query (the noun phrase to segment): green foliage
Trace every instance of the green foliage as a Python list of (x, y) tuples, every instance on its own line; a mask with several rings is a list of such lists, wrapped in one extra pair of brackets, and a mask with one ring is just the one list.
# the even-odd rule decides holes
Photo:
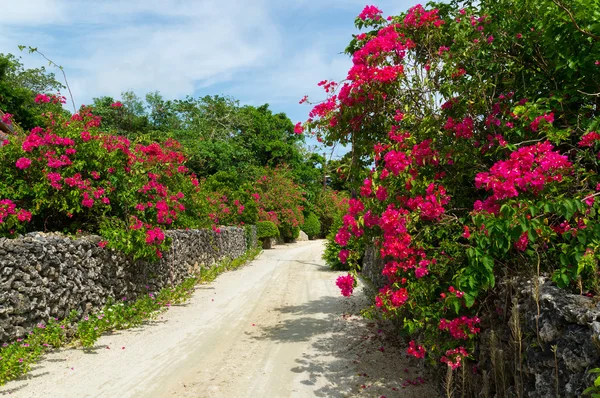
[(324, 237), (328, 235), (333, 228), (333, 223), (336, 218), (340, 218), (348, 208), (348, 197), (347, 193), (343, 191), (340, 192), (327, 188), (318, 193), (318, 195), (313, 200), (313, 204), (312, 209), (317, 216), (321, 224), (321, 230), (319, 235)]
[(253, 232), (255, 228), (258, 228), (254, 225), (245, 225), (244, 228), (246, 244), (246, 248), (247, 250), (256, 248), (259, 240), (258, 236), (256, 236), (256, 241), (258, 242), (253, 242)]
[(30, 371), (33, 364), (38, 361), (47, 349), (61, 347), (66, 340), (66, 328), (72, 319), (68, 318), (60, 322), (51, 318), (46, 325), (40, 324), (26, 337), (15, 341), (0, 348), (0, 356), (2, 359), (0, 362), (0, 386), (11, 380), (14, 380)]
[[(184, 165), (185, 159), (177, 142), (168, 140), (162, 144), (136, 145), (124, 137), (102, 132), (99, 127), (99, 118), (83, 107), (79, 113), (70, 119), (61, 114), (48, 114), (43, 128), (38, 127), (25, 134), (16, 134), (10, 137), (8, 144), (0, 147), (0, 200), (8, 200), (9, 213), (14, 213), (21, 222), (14, 226), (14, 215), (4, 224), (4, 214), (0, 213), (0, 235), (12, 237), (21, 230), (50, 230), (74, 233), (79, 230), (100, 234), (108, 241), (104, 243), (136, 258), (156, 259), (169, 246), (162, 229), (194, 227), (207, 222), (199, 217), (198, 182)], [(19, 215), (9, 208), (17, 203), (21, 209)]]
[[(355, 266), (359, 267), (362, 265), (363, 257), (365, 250), (365, 245), (364, 241), (358, 240), (351, 240), (348, 245), (344, 247), (335, 242), (336, 232), (343, 226), (342, 218), (342, 214), (337, 214), (332, 224), (330, 232), (327, 234), (323, 258), (328, 266), (333, 270), (343, 271), (351, 269), (350, 262), (351, 260)], [(339, 257), (339, 254), (342, 249), (346, 249), (350, 251), (351, 255), (350, 259), (343, 264)]]
[(279, 230), (273, 222), (269, 221), (260, 221), (256, 223), (257, 235), (258, 239), (271, 238), (275, 238), (280, 236)]
[(252, 196), (256, 204), (258, 211), (258, 218), (262, 221), (272, 221), (279, 229), (282, 237), (287, 241), (291, 241), (298, 237), (299, 231), (299, 227), (304, 221), (303, 211), (306, 201), (302, 188), (293, 180), (291, 171), (287, 168), (282, 167), (273, 169), (269, 168), (263, 170), (264, 174), (257, 179), (254, 184)]
[(308, 235), (309, 239), (313, 239), (316, 237), (318, 237), (321, 231), (321, 223), (318, 218), (314, 213), (310, 213), (305, 219), (305, 221), (301, 229)]
[(143, 104), (139, 98), (132, 92), (124, 92), (122, 96), (124, 100), (120, 101), (124, 105), (119, 107), (112, 106), (118, 102), (111, 97), (106, 97), (94, 98), (92, 105), (93, 113), (102, 118), (102, 126), (104, 131), (120, 135), (124, 135), (130, 139), (135, 139), (141, 136), (151, 133), (151, 124), (148, 117), (145, 113)]
[(34, 100), (38, 93), (53, 93), (63, 88), (62, 84), (56, 80), (54, 74), (46, 72), (45, 68), (29, 69), (25, 69), (18, 58), (10, 54), (6, 55), (0, 53), (0, 110), (4, 110), (13, 115), (13, 120), (18, 122), (21, 127), (25, 129), (30, 129), (43, 123), (41, 113), (45, 111), (63, 112), (61, 104), (36, 104)]
[[(600, 376), (598, 376), (594, 381), (594, 385), (587, 388), (583, 393), (583, 395), (588, 396), (592, 398), (600, 398)], [(588, 371), (588, 373), (593, 374), (600, 374), (600, 368), (593, 368)]]
[[(478, 320), (474, 315), (499, 276), (550, 274), (558, 285), (581, 293), (598, 294), (597, 264), (600, 257), (600, 240), (598, 159), (600, 115), (597, 92), (600, 85), (600, 38), (597, 21), (600, 5), (596, 0), (533, 0), (484, 0), (429, 4), (435, 11), (416, 6), (398, 16), (357, 18), (356, 25), (366, 30), (355, 36), (346, 50), (354, 62), (347, 80), (338, 85), (325, 81), (328, 99), (316, 105), (305, 127), (328, 143), (352, 144), (351, 154), (338, 165), (343, 177), (335, 184), (348, 183), (355, 197), (336, 237), (330, 233), (326, 257), (335, 265), (336, 240), (343, 244), (342, 258), (349, 256), (349, 263), (357, 270), (355, 242), (373, 243), (383, 256), (388, 284), (378, 295), (373, 307), (383, 316), (400, 322), (406, 333), (421, 337), (427, 352), (454, 367), (468, 354), (455, 348), (472, 349)], [(366, 176), (365, 165), (373, 169)]]

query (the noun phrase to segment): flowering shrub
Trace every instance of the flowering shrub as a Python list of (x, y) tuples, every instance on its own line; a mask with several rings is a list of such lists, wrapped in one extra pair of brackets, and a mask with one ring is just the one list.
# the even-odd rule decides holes
[[(598, 175), (598, 110), (594, 95), (600, 82), (600, 45), (568, 21), (567, 13), (557, 19), (553, 1), (539, 0), (532, 4), (507, 0), (484, 0), (464, 9), (454, 3), (426, 9), (419, 4), (401, 15), (384, 18), (380, 10), (369, 5), (356, 20), (357, 27), (371, 30), (355, 35), (347, 50), (353, 61), (345, 82), (321, 82), (328, 99), (314, 106), (303, 128), (326, 143), (352, 144), (353, 165), (367, 158), (375, 165), (365, 180), (353, 182), (358, 197), (351, 199), (334, 238), (340, 260), (358, 271), (364, 245), (375, 244), (384, 263), (383, 274), (389, 282), (378, 294), (372, 309), (385, 317), (400, 320), (406, 332), (420, 341), (409, 343), (409, 355), (437, 358), (453, 369), (460, 366), (471, 353), (480, 330), (476, 307), (500, 274), (550, 272), (558, 286), (595, 294), (600, 231), (597, 197), (600, 187)], [(571, 38), (568, 48), (556, 49), (557, 34)], [(345, 296), (351, 291), (346, 278), (337, 282)], [(577, 74), (572, 73), (572, 64), (581, 66)], [(555, 83), (549, 84), (547, 67)]]
[[(349, 240), (345, 246), (340, 245), (336, 240), (340, 229), (343, 225), (343, 215), (339, 213), (336, 217), (327, 236), (323, 258), (332, 270), (349, 270), (351, 264), (355, 267), (359, 267), (362, 265), (362, 261), (365, 248), (365, 242), (359, 239)], [(345, 210), (348, 208), (346, 200)], [(349, 261), (350, 256), (352, 256), (351, 261)]]
[(299, 226), (304, 223), (304, 217), (302, 212), (305, 202), (304, 194), (300, 186), (295, 183), (285, 168), (267, 169), (264, 174), (255, 182), (252, 198), (258, 209), (258, 219), (261, 221), (271, 221), (278, 227), (282, 237), (287, 240), (293, 240), (298, 236), (299, 230)]
[[(232, 199), (226, 194), (218, 191), (208, 192), (202, 190), (199, 204), (203, 209), (200, 214), (204, 215), (206, 212), (206, 217), (211, 223), (212, 228), (216, 230), (219, 225), (243, 225), (248, 219), (246, 216), (248, 212), (246, 208), (249, 202), (243, 202), (239, 199)], [(255, 220), (251, 220), (252, 224)]]
[[(178, 143), (170, 139), (162, 144), (154, 142), (132, 142), (124, 137), (103, 133), (100, 129), (100, 120), (87, 108), (83, 108), (71, 117), (48, 112), (44, 115), (46, 122), (45, 127), (36, 127), (24, 134), (16, 133), (0, 149), (0, 235), (11, 236), (26, 230), (61, 230), (72, 233), (80, 229), (101, 234), (105, 239), (100, 245), (119, 249), (138, 258), (154, 259), (161, 257), (169, 242), (164, 233), (164, 229), (195, 226), (199, 223), (195, 197), (199, 189), (197, 180), (185, 167), (185, 157)], [(42, 102), (53, 101), (52, 97), (41, 95), (35, 100)]]

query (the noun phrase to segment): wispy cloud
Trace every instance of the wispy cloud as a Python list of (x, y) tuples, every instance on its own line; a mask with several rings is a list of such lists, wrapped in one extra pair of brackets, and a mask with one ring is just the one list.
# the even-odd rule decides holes
[[(353, 20), (365, 5), (364, 0), (188, 0), (103, 0), (0, 0), (2, 23), (0, 27), (0, 52), (16, 53), (19, 44), (37, 47), (66, 70), (76, 101), (80, 104), (90, 102), (93, 97), (108, 95), (116, 97), (124, 90), (132, 90), (141, 95), (158, 89), (166, 98), (181, 98), (187, 95), (229, 94), (248, 104), (270, 103), (276, 112), (285, 112), (296, 121), (306, 120), (309, 107), (297, 105), (299, 100), (305, 93), (317, 100), (322, 94), (316, 83), (324, 79), (343, 80), (350, 65), (348, 58), (342, 52), (354, 31)], [(397, 13), (415, 4), (414, 0), (383, 0), (374, 3), (388, 14)], [(45, 65), (40, 57), (22, 55), (27, 67)]]
[[(3, 18), (13, 22), (0, 26), (0, 52), (14, 52), (17, 44), (26, 44), (38, 47), (57, 62), (64, 65), (71, 78), (74, 92), (79, 102), (89, 101), (92, 97), (102, 95), (118, 95), (122, 90), (131, 89), (140, 93), (159, 90), (169, 97), (178, 97), (193, 93), (197, 88), (232, 79), (239, 70), (264, 66), (281, 45), (279, 28), (272, 21), (265, 3), (227, 0), (182, 3), (176, 0), (123, 2), (118, 1), (98, 2), (62, 0), (41, 8), (35, 14), (27, 15), (28, 6), (12, 2), (8, 9), (3, 11)], [(72, 15), (68, 19), (62, 15)]]

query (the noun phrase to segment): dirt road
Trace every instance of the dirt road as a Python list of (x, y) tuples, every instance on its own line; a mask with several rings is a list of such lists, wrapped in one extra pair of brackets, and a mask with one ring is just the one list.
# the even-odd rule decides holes
[(354, 396), (377, 397), (435, 397), (427, 384), (423, 384), (398, 350), (387, 342), (386, 335), (376, 325), (356, 316), (365, 299), (359, 288), (353, 298), (341, 297), (334, 281), (340, 273), (330, 272), (321, 259), (323, 240), (279, 246), (266, 251), (256, 260), (241, 269), (221, 275), (212, 284), (199, 286), (193, 298), (184, 306), (173, 307), (156, 322), (136, 329), (103, 336), (90, 354), (78, 349), (61, 350), (48, 355), (24, 379), (12, 382), (0, 389), (0, 393), (16, 397), (311, 397), (339, 397)]

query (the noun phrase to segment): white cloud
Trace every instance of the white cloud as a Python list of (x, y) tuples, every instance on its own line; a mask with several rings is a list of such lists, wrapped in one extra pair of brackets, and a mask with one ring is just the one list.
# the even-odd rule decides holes
[[(104, 95), (119, 97), (121, 92), (131, 89), (141, 96), (148, 92), (158, 90), (167, 98), (179, 98), (201, 92), (205, 94), (230, 94), (247, 104), (258, 105), (269, 102), (275, 112), (285, 111), (294, 121), (305, 121), (311, 106), (297, 104), (305, 94), (315, 102), (326, 97), (317, 83), (325, 79), (339, 81), (345, 77), (351, 61), (342, 53), (354, 32), (353, 21), (366, 4), (375, 4), (387, 15), (398, 13), (417, 3), (413, 0), (251, 0), (0, 0), (0, 52), (18, 53), (17, 44), (35, 46), (56, 62), (64, 66), (77, 104), (90, 103), (92, 98)], [(39, 56), (22, 54), (25, 67), (38, 67), (47, 63)]]
[[(365, 5), (364, 0), (196, 0), (103, 0), (0, 0), (0, 6), (3, 22), (0, 26), (0, 52), (17, 52), (17, 44), (36, 46), (55, 62), (64, 66), (77, 103), (89, 103), (93, 97), (108, 95), (118, 97), (122, 91), (130, 89), (141, 95), (158, 89), (166, 98), (179, 98), (199, 90), (205, 93), (220, 94), (215, 87), (248, 103), (271, 103), (281, 110), (296, 114), (298, 101), (305, 93), (316, 99), (323, 93), (315, 84), (322, 79), (343, 79), (350, 64), (346, 56), (341, 54), (353, 31), (353, 19)], [(387, 14), (397, 12), (412, 5), (413, 1), (383, 0), (375, 2)], [(32, 67), (46, 64), (39, 56), (24, 56), (25, 66)]]
[[(199, 2), (183, 2), (175, 0), (122, 2), (118, 1), (101, 2), (56, 0), (53, 5), (71, 18), (62, 19), (50, 11), (51, 7), (43, 7), (36, 13), (27, 15), (28, 6), (11, 1), (7, 15), (15, 18), (13, 24), (0, 26), (0, 52), (15, 52), (17, 44), (35, 45), (57, 63), (64, 65), (77, 101), (86, 102), (95, 96), (106, 95), (117, 96), (122, 90), (131, 89), (140, 93), (158, 90), (168, 97), (177, 97), (193, 93), (196, 88), (209, 85), (232, 78), (239, 69), (263, 67), (280, 48), (280, 33), (263, 2), (257, 1), (250, 3), (238, 0), (214, 0)], [(45, 20), (50, 27), (33, 28), (28, 24)], [(36, 62), (28, 57), (26, 64), (31, 67)]]
[(0, 0), (0, 15), (2, 15), (2, 24), (6, 26), (23, 25), (38, 26), (41, 24), (50, 24), (68, 20), (65, 5), (62, 0), (26, 0), (22, 1), (8, 0)]

